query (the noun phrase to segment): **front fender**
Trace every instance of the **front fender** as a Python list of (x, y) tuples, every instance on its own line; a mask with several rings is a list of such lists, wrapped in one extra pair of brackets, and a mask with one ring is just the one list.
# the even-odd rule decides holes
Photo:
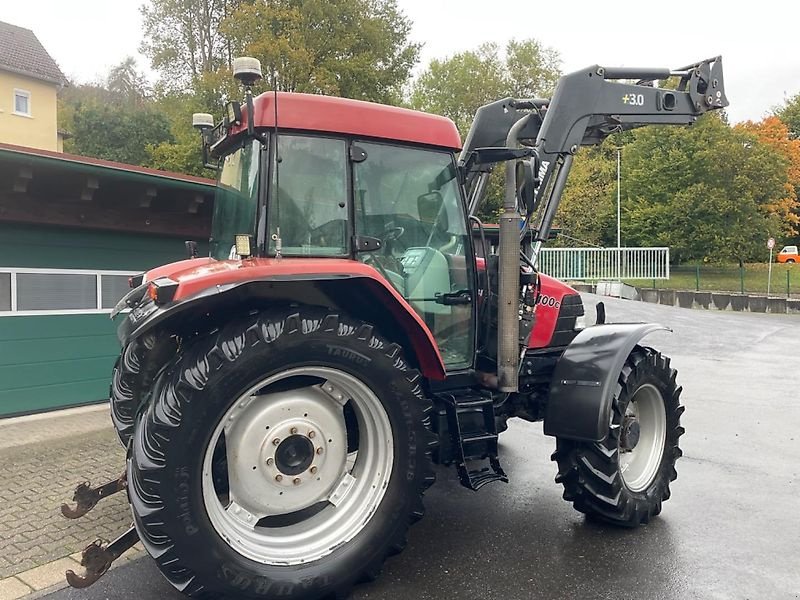
[(611, 405), (619, 375), (629, 354), (643, 337), (655, 331), (671, 329), (658, 324), (605, 324), (587, 328), (579, 333), (558, 360), (552, 379), (544, 426), (544, 434), (582, 441), (603, 441), (608, 434)]

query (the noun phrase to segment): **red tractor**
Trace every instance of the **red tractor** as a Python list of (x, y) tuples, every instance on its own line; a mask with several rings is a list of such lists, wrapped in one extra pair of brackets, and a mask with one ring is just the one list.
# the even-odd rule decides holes
[[(82, 515), (106, 494), (126, 487), (135, 522), (131, 529), (108, 546), (90, 545), (84, 554), (85, 575), (68, 574), (71, 585), (86, 586), (98, 578), (118, 555), (139, 538), (168, 581), (188, 596), (309, 599), (345, 595), (352, 585), (377, 576), (386, 557), (404, 549), (408, 526), (423, 517), (423, 492), (434, 483), (434, 464), (455, 465), (462, 484), (474, 491), (492, 481), (508, 481), (498, 459), (498, 434), (511, 416), (544, 423), (544, 433), (556, 437), (557, 480), (576, 509), (616, 525), (635, 527), (660, 514), (680, 454), (680, 391), (668, 358), (640, 342), (657, 324), (605, 324), (602, 309), (594, 326), (584, 327), (582, 299), (573, 289), (536, 271), (537, 255), (548, 235), (576, 151), (615, 132), (649, 124), (689, 124), (706, 111), (726, 106), (720, 57), (675, 70), (590, 67), (561, 78), (552, 99), (504, 99), (480, 108), (464, 144), (450, 119), (404, 109), (345, 99), (292, 93), (265, 93), (254, 99), (249, 87), (261, 76), (258, 61), (237, 59), (234, 72), (246, 89), (246, 103), (229, 102), (223, 122), (213, 128), (210, 115), (194, 115), (204, 139), (204, 153), (220, 165), (209, 257), (197, 258), (194, 244), (187, 243), (191, 257), (132, 278), (132, 290), (114, 311), (127, 310), (118, 329), (123, 350), (112, 375), (111, 404), (113, 423), (128, 454), (126, 474), (103, 487), (78, 489), (70, 516)], [(491, 172), (498, 165), (505, 166), (506, 184), (498, 255), (477, 259), (472, 234), (483, 228), (476, 216)], [(660, 89), (652, 83), (672, 76), (680, 80), (676, 89)]]

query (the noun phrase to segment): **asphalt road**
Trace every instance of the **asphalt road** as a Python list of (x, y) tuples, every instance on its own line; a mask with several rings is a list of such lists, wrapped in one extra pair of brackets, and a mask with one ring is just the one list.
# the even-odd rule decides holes
[[(588, 521), (561, 499), (561, 488), (553, 482), (556, 470), (549, 458), (555, 441), (542, 435), (541, 425), (514, 420), (501, 439), (501, 459), (512, 481), (506, 485), (495, 483), (475, 494), (459, 486), (450, 469), (440, 469), (438, 482), (426, 495), (427, 516), (412, 529), (406, 552), (388, 561), (379, 581), (355, 589), (353, 600), (482, 599), (527, 600), (537, 598), (662, 599), (800, 599), (800, 317), (699, 311), (606, 299), (609, 321), (657, 321), (672, 326), (676, 332), (651, 335), (649, 343), (672, 356), (683, 390), (685, 436), (681, 438), (684, 456), (678, 463), (679, 476), (661, 515), (648, 525), (632, 531), (611, 528)], [(182, 599), (163, 581), (149, 557), (115, 569), (89, 590), (64, 590), (47, 596), (48, 600)], [(588, 305), (597, 297), (585, 296)]]

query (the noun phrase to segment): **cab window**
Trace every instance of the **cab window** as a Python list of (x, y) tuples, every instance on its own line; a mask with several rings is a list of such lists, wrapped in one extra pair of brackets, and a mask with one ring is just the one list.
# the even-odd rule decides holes
[(436, 339), (446, 365), (450, 369), (465, 368), (471, 365), (473, 347), (472, 306), (473, 292), (466, 254), (469, 248), (460, 189), (452, 156), (446, 152), (365, 142), (355, 142), (366, 158), (354, 166), (355, 229), (357, 234), (379, 239), (381, 243), (377, 251), (358, 253), (359, 259), (374, 266), (409, 302), (425, 321)]

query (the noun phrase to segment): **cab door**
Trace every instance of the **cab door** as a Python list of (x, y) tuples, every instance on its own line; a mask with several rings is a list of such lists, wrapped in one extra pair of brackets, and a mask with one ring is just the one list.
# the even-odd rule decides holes
[(425, 321), (436, 339), (448, 372), (472, 367), (475, 341), (475, 280), (471, 244), (466, 225), (465, 209), (453, 156), (450, 152), (364, 141), (357, 141), (354, 146), (353, 190), (356, 234), (382, 240), (378, 251), (358, 253), (358, 259), (376, 267), (409, 302)]

